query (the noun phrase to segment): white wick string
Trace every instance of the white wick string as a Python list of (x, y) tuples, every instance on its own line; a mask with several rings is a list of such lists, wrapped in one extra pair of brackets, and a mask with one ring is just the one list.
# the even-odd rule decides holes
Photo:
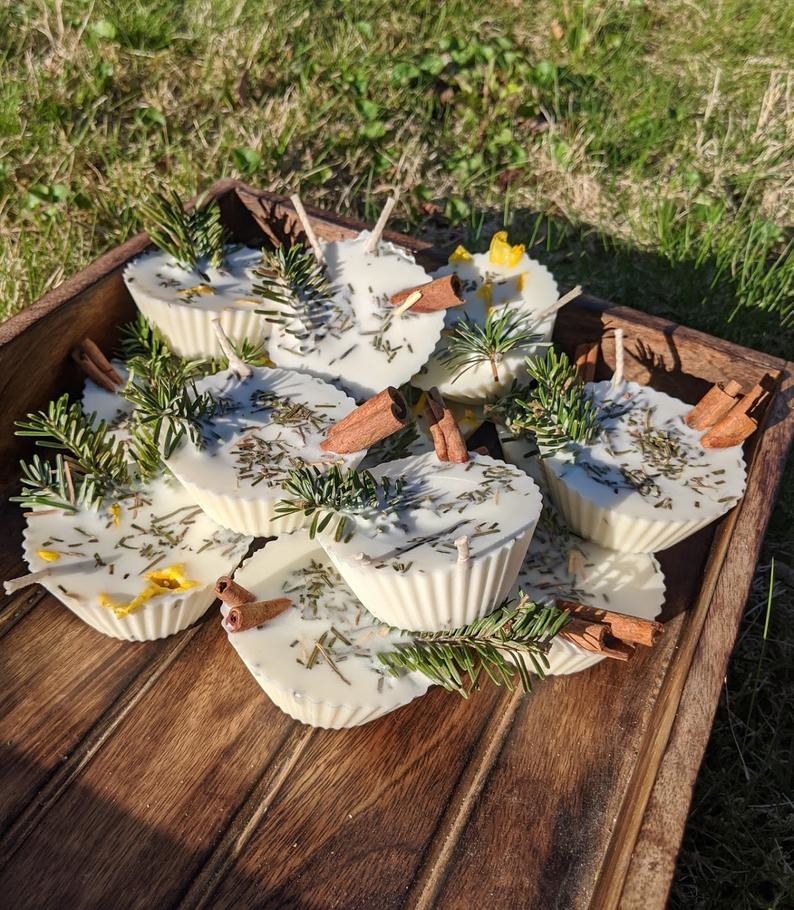
[(468, 536), (464, 535), (454, 540), (454, 542), (458, 552), (458, 563), (463, 563), (468, 561), (470, 557), (470, 541)]
[(290, 196), (290, 200), (296, 212), (297, 216), (306, 235), (315, 257), (318, 263), (324, 265), (324, 258), (321, 246), (310, 222), (307, 214), (298, 193)]
[(401, 304), (395, 309), (394, 314), (396, 317), (400, 317), (408, 310), (421, 300), (422, 295), (421, 291), (416, 290), (409, 295), (402, 304)]
[(542, 321), (582, 294), (582, 287), (578, 285), (561, 297), (553, 304), (537, 316), (534, 321), (538, 323)]
[(617, 328), (614, 330), (615, 350), (615, 366), (611, 382), (611, 387), (615, 388), (623, 382), (624, 374), (624, 334), (623, 329)]
[(222, 351), (229, 363), (229, 368), (241, 379), (248, 379), (252, 374), (252, 370), (235, 352), (229, 339), (221, 325), (219, 317), (216, 316), (212, 318), (211, 322)]
[[(69, 574), (76, 570), (84, 569), (97, 566), (94, 558), (86, 560), (81, 560), (71, 563), (48, 567), (4, 582), (4, 590), (8, 596), (20, 590), (35, 584), (44, 579), (54, 576)], [(114, 561), (119, 557), (111, 557), (105, 560), (106, 565)]]
[(376, 249), (389, 218), (397, 202), (397, 196), (393, 194), (387, 199), (380, 216), (370, 236), (365, 243), (364, 248), (365, 253), (373, 253)]

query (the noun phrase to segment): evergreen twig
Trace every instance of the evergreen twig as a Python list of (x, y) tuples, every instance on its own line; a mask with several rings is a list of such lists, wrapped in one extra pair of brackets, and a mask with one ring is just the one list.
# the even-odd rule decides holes
[(283, 247), (264, 252), (260, 266), (254, 270), (253, 290), (258, 295), (275, 305), (276, 309), (256, 310), (270, 322), (284, 324), (291, 318), (299, 320), (302, 330), (302, 337), (306, 337), (321, 326), (327, 313), (333, 294), (333, 290), (328, 280), (324, 265), (316, 260), (312, 252), (299, 246), (293, 246), (287, 249)]
[(349, 517), (343, 513), (357, 513), (369, 508), (384, 510), (395, 507), (400, 500), (405, 483), (404, 479), (384, 477), (378, 480), (368, 471), (342, 470), (335, 464), (328, 471), (321, 471), (317, 466), (307, 466), (290, 471), (283, 485), (284, 491), (291, 496), (279, 501), (275, 508), (278, 518), (301, 512), (307, 517), (313, 516), (308, 533), (311, 539), (324, 530), (336, 516), (337, 520), (334, 537), (338, 541), (344, 537)]
[(205, 259), (210, 266), (218, 268), (223, 262), (226, 231), (221, 220), (220, 208), (216, 200), (207, 200), (206, 194), (200, 196), (191, 212), (186, 211), (178, 194), (173, 190), (166, 190), (155, 194), (149, 202), (141, 206), (145, 229), (154, 244), (161, 250), (171, 256), (184, 268), (199, 271), (199, 263)]
[(534, 332), (532, 327), (523, 314), (505, 307), (500, 311), (493, 309), (488, 312), (484, 325), (480, 325), (466, 314), (455, 324), (446, 340), (446, 350), (439, 359), (453, 371), (453, 381), (481, 363), (490, 363), (494, 383), (500, 381), (498, 365), (507, 353), (525, 348), (542, 340), (542, 336)]
[(551, 347), (544, 359), (526, 359), (526, 366), (529, 374), (536, 384), (532, 387), (514, 386), (506, 396), (490, 408), (490, 413), (500, 415), (512, 432), (530, 432), (535, 435), (542, 457), (547, 457), (573, 443), (586, 445), (594, 441), (598, 428), (598, 409), (589, 398), (568, 357), (563, 353), (558, 355)]
[(503, 685), (513, 691), (517, 680), (526, 694), (532, 691), (531, 672), (543, 677), (548, 664), (546, 657), (551, 641), (569, 620), (569, 614), (552, 606), (539, 606), (522, 593), (515, 607), (506, 602), (491, 614), (458, 629), (433, 632), (404, 632), (413, 638), (412, 643), (397, 645), (395, 650), (378, 654), (379, 658), (393, 676), (405, 671), (417, 671), (428, 677), (432, 682), (466, 697), (478, 688), (483, 674), (497, 685)]
[(49, 403), (47, 410), (28, 415), (26, 419), (17, 422), (17, 436), (34, 437), (40, 447), (59, 450), (54, 466), (35, 455), (30, 463), (22, 462), (22, 495), (16, 499), (28, 507), (45, 506), (74, 509), (82, 505), (92, 506), (100, 503), (108, 494), (122, 490), (132, 482), (124, 445), (110, 432), (106, 421), (98, 420), (95, 413), (85, 414), (78, 402), (69, 402), (67, 394)]

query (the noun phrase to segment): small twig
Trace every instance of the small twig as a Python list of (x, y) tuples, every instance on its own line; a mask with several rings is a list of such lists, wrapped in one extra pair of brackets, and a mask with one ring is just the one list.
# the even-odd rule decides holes
[(379, 218), (370, 236), (365, 243), (364, 248), (365, 253), (373, 253), (376, 249), (386, 224), (397, 201), (397, 196), (393, 193), (387, 200)]
[(290, 199), (317, 261), (320, 265), (324, 265), (324, 258), (321, 246), (310, 222), (307, 214), (300, 198), (298, 194), (292, 194)]
[(223, 329), (220, 322), (220, 318), (216, 316), (211, 321), (220, 346), (229, 363), (229, 368), (242, 380), (249, 378), (252, 374), (252, 369), (235, 353), (230, 340)]

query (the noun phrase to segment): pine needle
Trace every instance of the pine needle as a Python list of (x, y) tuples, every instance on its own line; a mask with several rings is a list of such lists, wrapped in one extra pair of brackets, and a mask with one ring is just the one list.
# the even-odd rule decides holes
[(379, 659), (394, 677), (406, 671), (421, 672), (434, 683), (467, 698), (472, 691), (478, 689), (483, 674), (495, 684), (513, 690), (518, 683), (526, 694), (532, 690), (531, 673), (543, 677), (548, 664), (546, 656), (552, 639), (570, 619), (567, 613), (554, 607), (537, 605), (521, 592), (518, 603), (513, 607), (507, 602), (489, 615), (458, 629), (436, 632), (403, 632), (413, 638), (412, 644), (397, 645), (396, 650), (379, 654)]

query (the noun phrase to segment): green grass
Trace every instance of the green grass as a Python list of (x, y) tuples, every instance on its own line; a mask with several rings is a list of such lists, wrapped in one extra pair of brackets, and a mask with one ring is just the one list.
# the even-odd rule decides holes
[[(263, 188), (300, 193), (307, 202), (372, 220), (390, 190), (400, 189), (397, 225), (443, 244), (472, 243), (504, 224), (566, 283), (781, 356), (794, 351), (793, 175), (794, 113), (790, 9), (785, 0), (729, 0), (703, 5), (677, 0), (477, 4), (474, 0), (334, 3), (237, 0), (136, 1), (123, 6), (104, 0), (23, 0), (0, 9), (0, 250), (0, 318), (19, 310), (140, 226), (139, 204), (164, 179), (182, 193), (192, 193), (222, 176), (237, 176)], [(783, 722), (794, 706), (791, 675), (794, 494), (790, 471), (773, 520), (698, 789), (671, 900), (675, 907), (777, 907), (792, 903), (790, 862), (792, 735)], [(778, 568), (766, 640), (763, 634), (771, 559)]]

